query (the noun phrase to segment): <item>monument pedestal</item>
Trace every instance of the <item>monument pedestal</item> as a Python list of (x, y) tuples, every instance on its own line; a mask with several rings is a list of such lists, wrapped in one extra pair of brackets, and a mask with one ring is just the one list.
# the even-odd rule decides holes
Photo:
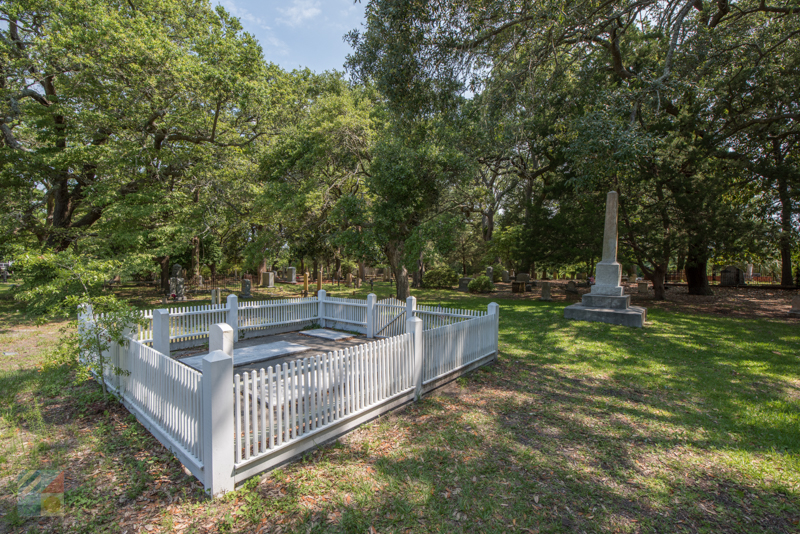
[(582, 296), (582, 302), (564, 308), (564, 318), (579, 320), (605, 323), (626, 326), (642, 328), (646, 319), (646, 308), (629, 306), (631, 296), (612, 296), (587, 294)]

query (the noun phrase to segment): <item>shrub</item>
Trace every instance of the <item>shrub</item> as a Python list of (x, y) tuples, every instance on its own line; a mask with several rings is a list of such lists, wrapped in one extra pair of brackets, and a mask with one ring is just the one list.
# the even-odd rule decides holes
[(497, 282), (501, 282), (502, 278), (502, 274), (503, 268), (499, 265), (494, 267), (493, 272), (492, 282), (497, 283)]
[(491, 280), (485, 275), (479, 277), (474, 279), (468, 284), (468, 288), (471, 293), (486, 293), (490, 292), (494, 290), (494, 286)]
[(454, 271), (446, 267), (442, 267), (426, 271), (423, 278), (423, 285), (427, 288), (446, 289), (450, 289), (458, 283), (459, 277)]

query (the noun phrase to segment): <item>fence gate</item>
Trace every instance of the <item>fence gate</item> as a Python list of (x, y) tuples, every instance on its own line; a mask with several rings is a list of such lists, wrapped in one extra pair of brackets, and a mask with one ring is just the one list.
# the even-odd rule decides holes
[(377, 301), (374, 307), (374, 337), (389, 337), (399, 335), (405, 333), (406, 305), (405, 303), (393, 297)]

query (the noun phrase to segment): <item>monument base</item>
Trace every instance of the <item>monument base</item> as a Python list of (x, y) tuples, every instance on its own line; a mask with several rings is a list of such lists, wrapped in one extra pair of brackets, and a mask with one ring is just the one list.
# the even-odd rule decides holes
[(566, 307), (564, 311), (564, 318), (594, 322), (602, 322), (610, 324), (642, 328), (646, 319), (646, 308), (629, 306), (630, 296), (611, 296), (586, 294), (582, 298), (582, 302)]

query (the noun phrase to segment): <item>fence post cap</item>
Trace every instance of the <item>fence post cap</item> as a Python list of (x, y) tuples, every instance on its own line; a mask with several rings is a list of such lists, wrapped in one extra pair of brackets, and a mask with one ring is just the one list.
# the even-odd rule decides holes
[(169, 315), (169, 309), (166, 309), (160, 308), (158, 309), (154, 309), (153, 312), (154, 315)]
[(238, 298), (236, 294), (231, 293), (231, 294), (228, 295), (227, 300), (229, 302), (238, 300)]
[(373, 293), (371, 293), (367, 295), (367, 299), (368, 301), (372, 300), (373, 301), (377, 300), (377, 295)]
[(204, 367), (206, 362), (212, 364), (217, 362), (230, 361), (232, 365), (232, 356), (227, 355), (226, 353), (220, 350), (216, 350), (208, 354), (203, 357)]
[(488, 305), (488, 307), (489, 311), (493, 313), (494, 313), (499, 310), (500, 305), (494, 302), (493, 302)]
[(326, 295), (326, 290), (322, 289), (320, 290), (319, 291), (318, 295), (320, 298), (324, 298)]

